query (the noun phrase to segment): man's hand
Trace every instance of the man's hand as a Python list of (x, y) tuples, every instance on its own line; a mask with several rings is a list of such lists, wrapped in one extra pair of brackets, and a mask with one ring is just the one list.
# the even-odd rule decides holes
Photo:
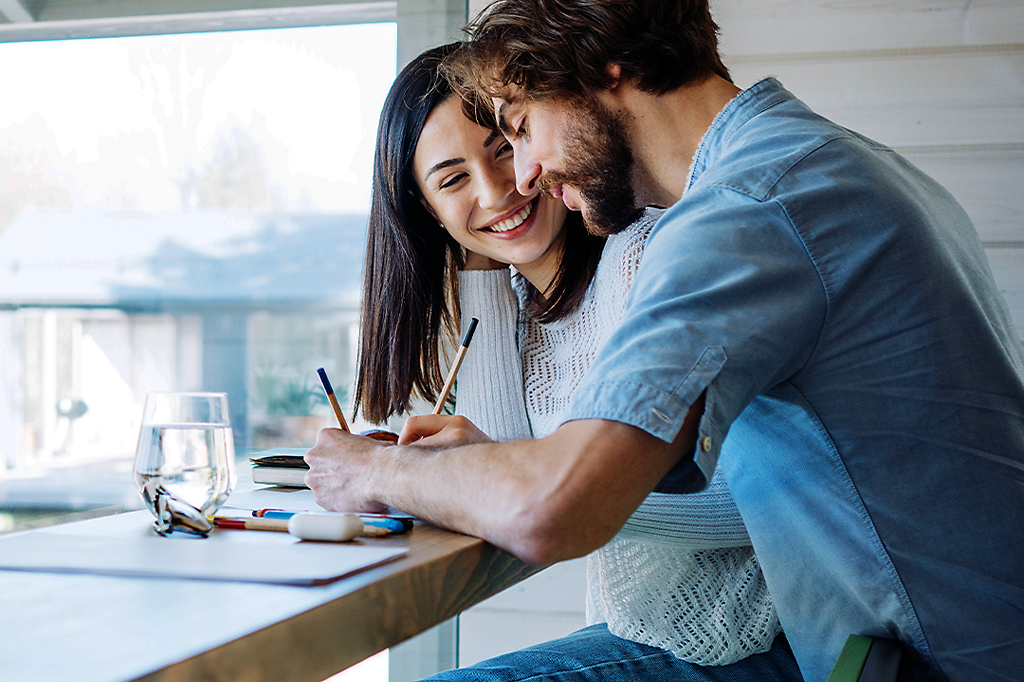
[[(389, 506), (377, 499), (377, 493), (371, 486), (374, 473), (393, 459), (389, 454), (391, 443), (370, 437), (356, 436), (334, 428), (320, 430), (316, 445), (303, 456), (310, 468), (305, 478), (306, 485), (313, 491), (314, 499), (320, 506), (333, 511), (354, 511), (381, 512)], [(408, 418), (398, 442), (402, 445), (413, 443), (423, 449), (492, 442), (487, 436), (465, 417), (446, 415), (424, 415)]]
[(336, 428), (325, 428), (319, 432), (316, 445), (305, 454), (304, 459), (310, 468), (305, 477), (305, 483), (312, 490), (316, 503), (328, 510), (352, 512), (383, 512), (388, 506), (373, 498), (373, 492), (368, 486), (372, 469), (385, 456), (383, 451), (391, 445), (367, 437), (355, 436)]
[(405, 423), (399, 438), (399, 444), (406, 444), (415, 443), (422, 446), (447, 447), (477, 443), (491, 442), (491, 439), (478, 428), (469, 420), (462, 416), (442, 415), (423, 415), (410, 417)]
[(682, 458), (691, 456), (697, 440), (697, 428), (704, 406), (702, 397), (692, 408), (676, 439), (670, 444), (640, 429), (620, 422), (600, 420), (573, 420), (543, 439), (493, 443), (462, 417), (428, 416), (415, 420), (402, 434), (405, 444), (391, 445), (328, 428), (320, 432), (316, 446), (305, 455), (311, 469), (305, 479), (319, 505), (335, 511), (381, 511), (390, 506), (445, 528), (480, 537), (531, 563), (544, 564), (585, 555), (609, 541), (654, 487)]

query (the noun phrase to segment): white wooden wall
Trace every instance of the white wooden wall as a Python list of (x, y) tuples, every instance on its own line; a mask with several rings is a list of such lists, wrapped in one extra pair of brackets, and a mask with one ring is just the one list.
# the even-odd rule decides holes
[[(948, 188), (972, 217), (986, 247), (996, 280), (1010, 305), (1018, 333), (1024, 332), (1024, 0), (712, 0), (714, 15), (721, 28), (722, 53), (737, 85), (745, 87), (770, 74), (778, 77), (787, 88), (823, 115), (896, 149)], [(555, 567), (462, 615), (459, 662), (465, 665), (488, 656), (566, 633), (584, 625), (585, 568), (582, 560)], [(470, 2), (471, 18), (487, 3)]]
[(815, 110), (845, 126), (892, 147), (947, 187), (970, 214), (987, 250), (996, 280), (1009, 304), (1019, 334), (1024, 332), (1024, 0), (719, 0), (712, 5), (721, 28), (722, 52), (738, 86), (745, 87), (767, 75), (773, 75)]

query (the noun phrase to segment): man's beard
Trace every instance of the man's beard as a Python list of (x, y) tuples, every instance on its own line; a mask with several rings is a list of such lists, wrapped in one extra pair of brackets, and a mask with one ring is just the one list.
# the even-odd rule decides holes
[(589, 231), (600, 236), (608, 236), (621, 231), (637, 220), (642, 214), (642, 208), (637, 207), (633, 182), (634, 160), (623, 121), (594, 98), (581, 98), (572, 102), (574, 127), (564, 146), (564, 171), (549, 173), (542, 178), (541, 188), (547, 190), (557, 183), (577, 189), (585, 203), (583, 210), (584, 224)]

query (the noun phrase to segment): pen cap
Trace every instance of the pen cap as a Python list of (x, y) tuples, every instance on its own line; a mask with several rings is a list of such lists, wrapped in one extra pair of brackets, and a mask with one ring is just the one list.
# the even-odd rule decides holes
[(356, 514), (313, 513), (302, 513), (291, 516), (288, 520), (288, 533), (304, 540), (319, 541), (347, 541), (359, 535), (363, 530), (363, 522)]

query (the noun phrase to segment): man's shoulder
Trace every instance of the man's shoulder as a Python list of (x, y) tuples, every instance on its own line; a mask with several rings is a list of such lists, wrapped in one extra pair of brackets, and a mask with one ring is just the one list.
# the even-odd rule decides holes
[(698, 190), (703, 187), (719, 186), (743, 193), (757, 200), (769, 200), (778, 189), (780, 181), (796, 169), (817, 166), (833, 166), (851, 151), (858, 149), (874, 154), (885, 148), (813, 112), (796, 100), (781, 103), (753, 117), (722, 142), (719, 155), (694, 182), (690, 190)]
[(706, 132), (692, 164), (688, 193), (698, 192), (705, 187), (715, 186), (744, 194), (759, 200), (768, 199), (780, 181), (795, 169), (819, 165), (854, 168), (860, 159), (891, 150), (848, 129), (817, 113), (773, 78), (767, 78), (744, 90), (722, 110)]

